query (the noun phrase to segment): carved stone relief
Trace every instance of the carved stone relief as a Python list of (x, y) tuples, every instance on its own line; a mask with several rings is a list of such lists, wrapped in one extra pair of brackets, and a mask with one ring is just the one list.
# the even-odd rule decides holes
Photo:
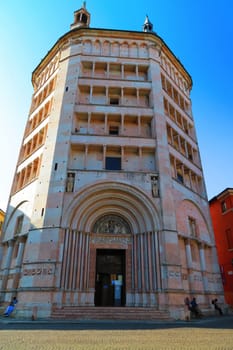
[(116, 215), (106, 215), (102, 217), (94, 224), (93, 231), (95, 233), (103, 233), (122, 234), (130, 234), (131, 232), (130, 228), (127, 222), (122, 218)]

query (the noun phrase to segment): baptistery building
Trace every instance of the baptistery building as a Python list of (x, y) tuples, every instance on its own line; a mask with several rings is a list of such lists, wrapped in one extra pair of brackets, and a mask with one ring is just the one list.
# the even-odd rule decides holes
[(74, 20), (68, 32), (58, 39), (32, 73), (33, 96), (17, 163), (1, 238), (0, 297), (3, 304), (7, 302), (14, 296), (18, 298), (17, 315), (27, 317), (35, 314), (39, 317), (80, 317), (82, 309), (91, 317), (108, 309), (114, 318), (115, 313), (136, 316), (139, 310), (153, 318), (166, 313), (169, 317), (176, 318), (182, 317), (184, 298), (195, 296), (204, 313), (211, 311), (211, 299), (216, 296), (223, 303), (223, 291), (202, 168), (196, 135), (190, 96), (192, 80), (185, 67), (153, 29), (153, 25), (147, 16), (143, 25), (138, 31), (94, 28), (90, 26), (90, 14), (84, 5), (74, 13)]

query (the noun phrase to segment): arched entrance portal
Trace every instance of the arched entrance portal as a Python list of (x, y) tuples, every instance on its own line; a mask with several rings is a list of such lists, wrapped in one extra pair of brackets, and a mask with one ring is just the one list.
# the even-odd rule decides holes
[[(110, 246), (109, 249), (96, 249), (96, 267), (95, 290), (95, 306), (125, 306), (125, 249), (113, 249)], [(105, 215), (96, 221), (93, 228), (93, 232), (97, 234), (119, 235), (124, 234), (131, 234), (130, 226), (121, 216), (115, 215)]]
[[(63, 233), (63, 254), (61, 263), (60, 286), (62, 290), (61, 305), (71, 305), (109, 306), (113, 305), (128, 306), (158, 306), (158, 300), (157, 294), (161, 287), (160, 260), (159, 248), (160, 244), (159, 232), (160, 226), (157, 210), (153, 202), (138, 188), (117, 182), (104, 182), (85, 187), (77, 193), (64, 213), (62, 226), (66, 228)], [(114, 293), (120, 293), (120, 297), (116, 298)], [(117, 290), (116, 285), (122, 285)]]

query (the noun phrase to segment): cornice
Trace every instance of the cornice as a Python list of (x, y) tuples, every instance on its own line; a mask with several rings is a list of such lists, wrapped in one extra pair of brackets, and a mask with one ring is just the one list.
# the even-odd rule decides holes
[(147, 41), (147, 42), (151, 41), (151, 44), (155, 45), (159, 47), (159, 51), (163, 51), (169, 58), (179, 71), (180, 69), (189, 81), (190, 90), (192, 86), (192, 78), (178, 58), (174, 54), (160, 36), (153, 32), (148, 32), (121, 30), (110, 29), (92, 28), (74, 28), (59, 38), (53, 46), (48, 52), (37, 66), (32, 73), (32, 85), (35, 80), (35, 76), (40, 73), (43, 69), (56, 54), (66, 46), (70, 39), (76, 39), (81, 38), (86, 36), (88, 37), (99, 38), (108, 37), (112, 39), (117, 39), (121, 38), (123, 40), (136, 40)]

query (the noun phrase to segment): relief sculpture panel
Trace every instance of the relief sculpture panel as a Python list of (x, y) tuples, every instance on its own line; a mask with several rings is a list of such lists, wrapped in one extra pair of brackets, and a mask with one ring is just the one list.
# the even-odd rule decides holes
[(93, 231), (95, 233), (102, 233), (121, 234), (130, 234), (131, 232), (129, 225), (124, 219), (118, 216), (114, 215), (107, 215), (102, 217), (94, 224)]

